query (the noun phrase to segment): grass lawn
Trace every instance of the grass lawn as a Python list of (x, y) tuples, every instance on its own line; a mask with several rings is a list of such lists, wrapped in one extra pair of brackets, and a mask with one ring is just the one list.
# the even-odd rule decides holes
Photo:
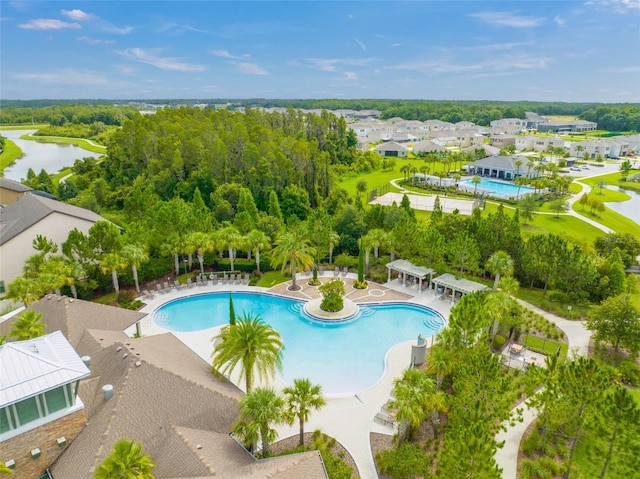
[(581, 192), (583, 188), (579, 183), (574, 183), (576, 182), (569, 184), (569, 190), (571, 193), (576, 194)]
[(4, 149), (0, 157), (0, 174), (3, 175), (4, 169), (8, 167), (17, 159), (21, 157), (23, 153), (21, 149), (13, 142), (11, 140), (5, 139)]
[[(622, 176), (620, 172), (614, 172), (612, 173), (606, 174), (594, 177), (585, 178), (580, 180), (581, 182), (589, 185), (595, 188), (596, 192), (599, 191), (599, 187), (596, 186), (600, 181), (604, 181), (608, 185), (619, 186), (617, 187), (631, 189), (636, 191), (640, 191), (640, 183), (636, 182), (628, 182), (622, 180)], [(632, 170), (630, 174), (636, 174), (639, 172), (636, 170)]]
[(599, 223), (610, 228), (619, 233), (630, 233), (636, 237), (640, 237), (640, 226), (632, 220), (608, 208), (606, 208), (605, 212), (600, 214), (600, 216), (593, 216), (588, 210), (582, 211), (581, 206), (576, 202), (573, 206), (574, 211), (593, 219)]
[(270, 272), (265, 272), (263, 276), (257, 284), (257, 286), (268, 288), (272, 287), (276, 285), (290, 280), (290, 277), (286, 276), (279, 271), (268, 271)]
[(21, 139), (41, 142), (46, 143), (68, 144), (72, 144), (80, 148), (96, 153), (106, 153), (106, 147), (94, 143), (88, 140), (79, 138), (54, 137), (50, 136), (40, 136), (22, 135)]
[(562, 359), (566, 357), (568, 350), (568, 344), (561, 342), (529, 335), (523, 335), (522, 338), (525, 345), (529, 350), (535, 352), (548, 356), (556, 354), (559, 347), (560, 349), (560, 358)]
[[(569, 305), (564, 303), (559, 303), (551, 301), (548, 296), (543, 295), (543, 290), (539, 288), (529, 289), (527, 285), (521, 285), (515, 296), (520, 299), (529, 303), (535, 305), (544, 310), (565, 318), (572, 319), (585, 318), (589, 309), (588, 306)], [(567, 306), (571, 306), (573, 308), (569, 311)]]
[(70, 167), (60, 170), (59, 172), (52, 176), (52, 181), (54, 185), (55, 185), (59, 184), (61, 179), (66, 176), (73, 173), (73, 169)]
[(567, 240), (580, 244), (587, 242), (592, 243), (596, 238), (606, 235), (603, 231), (575, 217), (568, 215), (561, 215), (557, 218), (553, 215), (535, 215), (532, 221), (527, 225), (521, 225), (521, 233), (524, 239), (537, 234), (546, 234), (553, 233)]
[(27, 124), (22, 124), (18, 125), (0, 125), (0, 131), (5, 130), (35, 130), (49, 126), (49, 124), (35, 124), (31, 125)]

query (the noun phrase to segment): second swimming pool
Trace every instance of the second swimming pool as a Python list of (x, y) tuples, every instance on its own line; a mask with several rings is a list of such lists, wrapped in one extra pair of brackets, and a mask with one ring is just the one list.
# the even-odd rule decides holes
[[(282, 380), (291, 385), (294, 379), (307, 377), (313, 382), (322, 385), (324, 394), (334, 395), (353, 394), (373, 386), (381, 377), (384, 371), (384, 359), (389, 348), (398, 343), (416, 338), (420, 334), (426, 338), (438, 333), (444, 326), (444, 319), (438, 312), (426, 307), (404, 303), (382, 303), (360, 306), (360, 313), (352, 321), (336, 324), (319, 323), (306, 316), (302, 308), (303, 302), (287, 298), (260, 293), (234, 292), (232, 296), (236, 316), (240, 317), (244, 311), (259, 316), (281, 334), (284, 343)], [(227, 324), (229, 320), (229, 292), (204, 294), (178, 299), (165, 304), (154, 312), (153, 319), (158, 326), (173, 331), (189, 332), (204, 330)]]

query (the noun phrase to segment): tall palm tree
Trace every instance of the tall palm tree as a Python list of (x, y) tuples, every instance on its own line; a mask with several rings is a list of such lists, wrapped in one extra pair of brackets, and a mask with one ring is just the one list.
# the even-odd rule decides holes
[(177, 232), (173, 232), (168, 235), (166, 239), (162, 244), (160, 248), (161, 254), (165, 256), (174, 256), (174, 264), (176, 273), (176, 277), (180, 275), (180, 265), (179, 256), (182, 251), (183, 247), (183, 240)]
[(127, 266), (127, 262), (124, 256), (119, 252), (115, 252), (108, 253), (104, 256), (100, 264), (101, 271), (105, 274), (111, 273), (113, 286), (116, 293), (116, 297), (119, 298), (119, 290), (120, 292), (118, 277), (118, 271), (123, 269)]
[(299, 444), (304, 446), (304, 423), (308, 421), (311, 410), (317, 410), (324, 406), (326, 402), (322, 396), (321, 386), (312, 384), (308, 378), (302, 379), (294, 379), (293, 386), (286, 387), (283, 391), (287, 405), (287, 410), (291, 423), (297, 417), (299, 421)]
[(249, 232), (245, 238), (245, 244), (251, 253), (251, 251), (255, 252), (256, 265), (258, 273), (260, 273), (260, 252), (262, 249), (269, 248), (271, 244), (269, 237), (263, 232), (259, 230), (255, 229)]
[(124, 246), (122, 250), (122, 256), (125, 262), (129, 264), (131, 267), (136, 290), (138, 293), (140, 292), (137, 267), (148, 260), (149, 256), (144, 245), (131, 243)]
[(336, 232), (332, 230), (328, 232), (327, 240), (329, 249), (329, 264), (332, 264), (333, 256), (333, 250), (340, 240), (340, 237), (337, 232)]
[(422, 423), (426, 416), (426, 412), (425, 407), (427, 403), (427, 398), (429, 394), (435, 391), (435, 386), (433, 382), (426, 374), (424, 370), (416, 369), (406, 369), (401, 377), (394, 380), (394, 387), (393, 389), (394, 399), (389, 401), (389, 408), (396, 413), (396, 419), (401, 422), (402, 427), (404, 431), (399, 431), (398, 442), (400, 446), (404, 440), (412, 435), (412, 431)]
[(309, 239), (304, 237), (297, 231), (292, 230), (282, 234), (276, 241), (276, 245), (272, 252), (271, 264), (275, 268), (281, 267), (283, 274), (288, 266), (292, 279), (292, 290), (297, 290), (296, 275), (297, 271), (309, 269), (314, 263), (315, 249), (309, 245)]
[(276, 370), (281, 370), (282, 366), (281, 355), (283, 344), (280, 334), (269, 325), (264, 323), (258, 315), (244, 313), (236, 322), (233, 327), (223, 327), (220, 332), (214, 339), (214, 346), (212, 366), (220, 375), (231, 372), (239, 365), (240, 379), (245, 378), (245, 388), (248, 393), (253, 386), (254, 374), (257, 374), (260, 379), (267, 379), (275, 375)]
[(230, 262), (230, 271), (234, 271), (234, 262), (237, 250), (244, 248), (244, 238), (234, 226), (229, 225), (217, 232), (216, 237), (220, 248), (226, 248), (228, 251)]
[(27, 306), (31, 303), (38, 300), (44, 292), (43, 285), (37, 280), (32, 278), (18, 277), (8, 285), (7, 298), (18, 299), (21, 301)]
[(482, 181), (480, 176), (478, 175), (474, 175), (471, 180), (471, 181), (474, 185), (474, 196), (476, 195), (478, 183), (479, 185), (481, 182)]
[(94, 479), (154, 479), (152, 472), (155, 465), (151, 457), (142, 451), (142, 445), (132, 440), (131, 441), (123, 439), (116, 442), (113, 447), (111, 454), (107, 456), (101, 465), (99, 466), (94, 475)]
[(490, 271), (495, 277), (493, 289), (497, 290), (501, 275), (512, 276), (514, 269), (514, 262), (510, 255), (503, 251), (497, 251), (487, 260), (486, 269)]
[(195, 252), (200, 265), (201, 274), (204, 274), (204, 255), (208, 252), (215, 250), (214, 238), (211, 234), (204, 232), (193, 232), (187, 237), (187, 241)]
[(46, 326), (41, 320), (43, 315), (31, 309), (29, 309), (20, 314), (15, 321), (10, 324), (11, 328), (8, 335), (19, 341), (31, 339), (47, 334), (45, 330)]
[(240, 417), (238, 421), (232, 426), (232, 431), (243, 439), (244, 443), (250, 445), (249, 449), (254, 452), (256, 443), (261, 439), (262, 447), (262, 456), (266, 458), (269, 454), (269, 446), (277, 437), (277, 431), (271, 426), (283, 422), (285, 414), (285, 401), (277, 394), (273, 388), (257, 388), (249, 392), (239, 401)]

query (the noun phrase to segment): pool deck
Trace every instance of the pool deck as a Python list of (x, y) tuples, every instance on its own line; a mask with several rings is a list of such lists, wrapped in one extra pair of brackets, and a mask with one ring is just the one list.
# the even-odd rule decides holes
[[(327, 405), (319, 411), (312, 412), (305, 426), (306, 433), (318, 429), (333, 437), (344, 446), (354, 459), (361, 479), (378, 479), (370, 444), (370, 432), (392, 435), (396, 432), (395, 425), (374, 419), (388, 399), (393, 386), (393, 380), (401, 375), (403, 370), (410, 366), (411, 356), (411, 345), (416, 343), (412, 340), (397, 344), (388, 351), (385, 360), (386, 366), (384, 374), (374, 386), (356, 394), (334, 397), (326, 397)], [(208, 285), (176, 290), (172, 289), (166, 293), (156, 293), (153, 298), (144, 299), (146, 305), (141, 311), (150, 314), (141, 321), (142, 335), (162, 334), (168, 331), (155, 325), (151, 318), (151, 313), (170, 300), (211, 292), (234, 291), (267, 292), (298, 299), (309, 300), (321, 297), (316, 287), (307, 285), (310, 277), (309, 273), (297, 275), (297, 284), (302, 287), (299, 291), (289, 291), (292, 282), (282, 283), (269, 289), (242, 285)], [(346, 297), (355, 303), (405, 301), (430, 307), (448, 319), (451, 303), (436, 298), (433, 291), (418, 292), (416, 286), (404, 286), (397, 280), (384, 284), (370, 283), (366, 290), (356, 290), (350, 285), (357, 275), (350, 273), (340, 276), (345, 281)], [(211, 360), (212, 338), (218, 333), (220, 326), (203, 331), (172, 333), (209, 364)], [(277, 427), (280, 439), (297, 435), (299, 431), (297, 423), (293, 426), (283, 425)], [(319, 274), (318, 279), (325, 282), (339, 276), (332, 271)], [(277, 378), (269, 384), (280, 391), (286, 385)], [(239, 381), (235, 371), (230, 378), (239, 388), (244, 389), (244, 383)], [(135, 326), (125, 331), (131, 335), (135, 332)]]

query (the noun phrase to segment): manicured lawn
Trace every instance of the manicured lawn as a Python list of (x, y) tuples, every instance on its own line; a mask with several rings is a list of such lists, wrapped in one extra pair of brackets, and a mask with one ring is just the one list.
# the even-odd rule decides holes
[(20, 139), (36, 141), (47, 143), (68, 144), (72, 144), (80, 148), (96, 153), (106, 153), (106, 147), (104, 146), (98, 145), (85, 139), (77, 138), (56, 137), (48, 136), (39, 136), (23, 135)]
[[(582, 179), (580, 181), (591, 186), (597, 191), (595, 192), (599, 191), (599, 187), (597, 185), (600, 181), (604, 181), (605, 184), (617, 186), (623, 188), (631, 189), (636, 191), (640, 191), (640, 183), (636, 182), (628, 182), (621, 180), (622, 176), (620, 172), (614, 172), (608, 174)], [(631, 170), (630, 176), (631, 175), (639, 173), (638, 170)]]
[(582, 192), (583, 186), (577, 183), (571, 183), (569, 186), (569, 191), (574, 194)]
[(591, 215), (591, 214), (588, 210), (582, 211), (582, 207), (576, 202), (573, 206), (574, 211), (578, 212), (619, 233), (630, 233), (636, 237), (640, 237), (640, 225), (628, 218), (608, 208), (598, 216)]
[(521, 233), (525, 239), (533, 235), (540, 234), (547, 234), (552, 233), (573, 242), (581, 244), (587, 242), (591, 243), (598, 237), (605, 235), (605, 233), (597, 228), (575, 217), (568, 215), (561, 215), (557, 218), (553, 215), (535, 215), (533, 220), (527, 225), (521, 225)]
[(66, 176), (73, 173), (73, 169), (70, 167), (60, 170), (59, 172), (52, 176), (52, 181), (54, 185), (55, 185), (59, 184), (60, 180)]
[(281, 283), (285, 282), (290, 280), (290, 277), (286, 276), (279, 271), (271, 271), (264, 273), (264, 275), (257, 284), (257, 286), (269, 288)]
[(8, 139), (5, 139), (4, 149), (0, 157), (0, 174), (3, 174), (5, 168), (9, 167), (14, 161), (22, 156), (23, 152), (15, 143)]
[(541, 338), (536, 336), (522, 335), (523, 341), (528, 350), (548, 356), (556, 354), (559, 347), (560, 349), (560, 358), (565, 358), (568, 350), (568, 344), (548, 339)]
[(0, 131), (5, 130), (35, 130), (50, 126), (47, 124), (32, 124), (34, 125), (26, 124), (22, 124), (18, 125), (0, 125)]

